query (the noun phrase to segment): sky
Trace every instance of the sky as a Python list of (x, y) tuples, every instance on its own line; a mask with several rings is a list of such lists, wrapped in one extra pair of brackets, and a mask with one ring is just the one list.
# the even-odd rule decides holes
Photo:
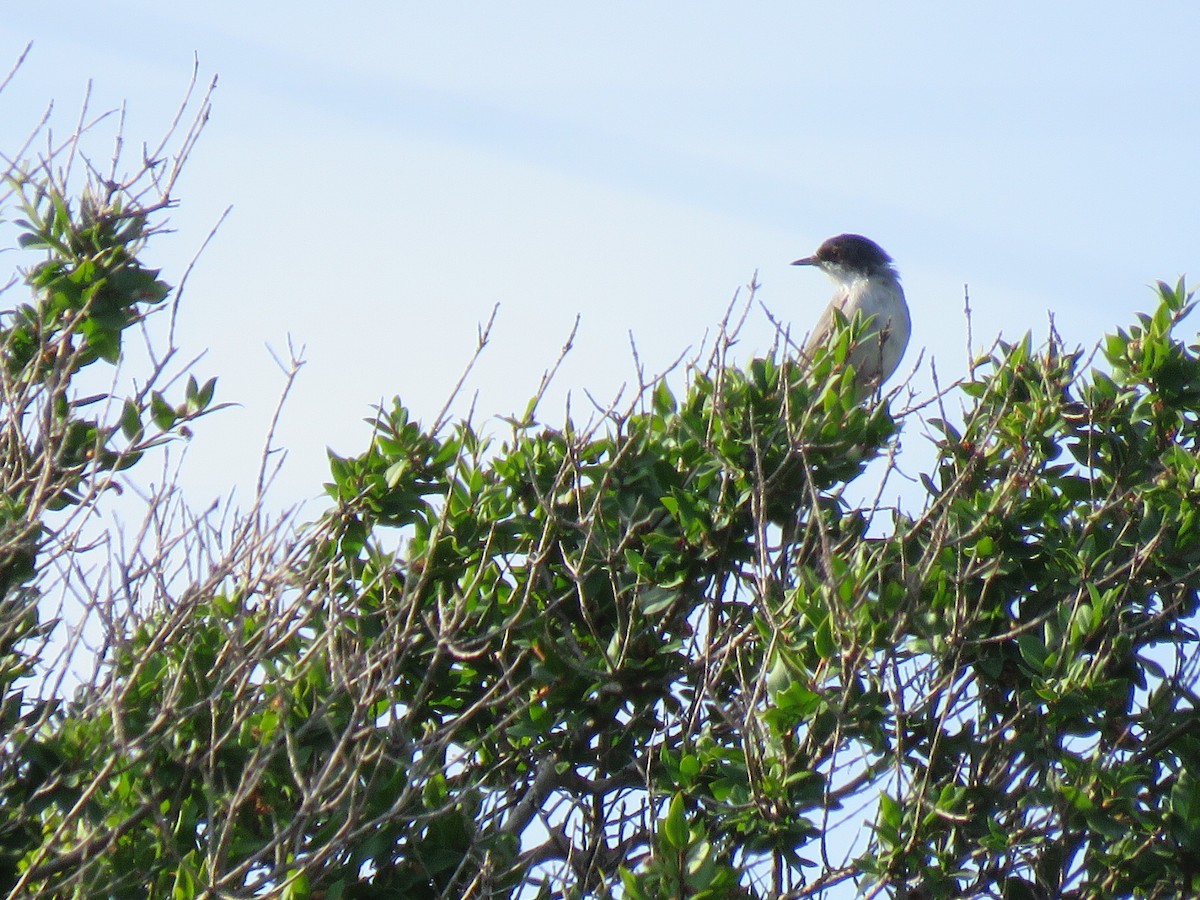
[[(218, 399), (238, 404), (196, 426), (183, 477), (196, 506), (235, 490), (246, 499), (284, 378), (274, 360), (294, 344), (306, 361), (280, 420), (277, 441), (289, 453), (272, 498), (280, 506), (318, 497), (327, 475), (326, 447), (347, 455), (365, 449), (372, 405), (397, 395), (425, 422), (434, 419), (473, 353), (479, 327), (500, 304), (491, 340), (454, 408), (503, 436), (497, 417), (522, 410), (579, 318), (577, 338), (543, 410), (547, 420), (562, 419), (568, 398), (578, 419), (635, 378), (631, 338), (647, 371), (657, 371), (702, 345), (734, 297), (757, 274), (760, 302), (800, 334), (815, 322), (831, 293), (820, 273), (787, 265), (830, 235), (852, 230), (874, 238), (896, 259), (912, 308), (913, 336), (903, 372), (925, 351), (912, 387), (928, 397), (931, 359), (944, 383), (965, 374), (969, 354), (962, 293), (969, 286), (975, 350), (1029, 332), (1044, 339), (1050, 313), (1067, 343), (1088, 346), (1153, 305), (1152, 283), (1200, 271), (1198, 145), (1200, 9), (1196, 4), (1036, 3), (611, 3), (607, 4), (350, 2), (58, 3), (8, 9), (0, 23), (0, 68), (6, 69), (32, 40), (28, 59), (0, 98), (0, 150), (14, 153), (52, 100), (55, 134), (72, 130), (90, 79), (92, 112), (125, 106), (129, 165), (166, 130), (198, 59), (201, 82), (218, 76), (211, 118), (177, 188), (170, 233), (150, 244), (146, 259), (175, 284), (227, 206), (233, 208), (189, 277), (177, 327), (184, 357), (203, 353), (196, 374), (219, 377)], [(769, 349), (774, 326), (755, 308), (738, 345), (746, 360)], [(110, 157), (114, 118), (95, 128), (93, 154)], [(907, 429), (904, 452), (924, 441), (920, 429)]]

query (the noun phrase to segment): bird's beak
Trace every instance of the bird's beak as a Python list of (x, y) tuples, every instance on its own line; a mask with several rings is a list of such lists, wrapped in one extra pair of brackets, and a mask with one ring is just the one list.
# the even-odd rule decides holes
[(817, 261), (815, 257), (804, 257), (806, 258), (799, 259), (792, 262), (791, 265), (798, 266), (813, 266), (817, 265)]

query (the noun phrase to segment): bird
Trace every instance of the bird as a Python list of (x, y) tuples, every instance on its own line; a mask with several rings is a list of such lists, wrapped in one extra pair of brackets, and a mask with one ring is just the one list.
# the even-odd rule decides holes
[(823, 271), (835, 284), (834, 295), (802, 349), (808, 359), (814, 350), (829, 343), (833, 335), (835, 323), (834, 310), (839, 310), (848, 321), (860, 313), (865, 322), (865, 329), (850, 352), (847, 362), (854, 368), (857, 395), (860, 401), (879, 389), (897, 368), (910, 339), (911, 323), (905, 295), (891, 257), (875, 242), (859, 234), (843, 234), (824, 240), (813, 255), (795, 260), (792, 265), (813, 266)]

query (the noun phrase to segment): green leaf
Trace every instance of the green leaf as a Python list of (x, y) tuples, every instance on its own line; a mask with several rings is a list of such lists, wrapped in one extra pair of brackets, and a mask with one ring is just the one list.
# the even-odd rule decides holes
[(653, 402), (655, 411), (663, 415), (673, 413), (677, 410), (676, 400), (665, 380), (661, 380), (654, 391), (653, 398)]
[(671, 800), (667, 816), (661, 821), (660, 834), (663, 844), (670, 849), (681, 851), (687, 848), (689, 841), (689, 832), (685, 814), (685, 805), (682, 793), (676, 793)]
[(1046, 644), (1038, 634), (1031, 632), (1025, 632), (1017, 635), (1016, 640), (1018, 648), (1022, 657), (1033, 670), (1039, 673), (1045, 672), (1047, 668), (1047, 659), (1048, 655)]
[(903, 821), (903, 811), (898, 801), (885, 792), (879, 795), (878, 821), (875, 830), (881, 844), (885, 847), (894, 847), (900, 842), (900, 831)]
[(833, 636), (832, 626), (829, 617), (825, 616), (818, 624), (814, 634), (813, 642), (814, 650), (823, 659), (832, 659), (837, 652), (837, 646)]
[(213, 398), (218, 378), (214, 377), (208, 380), (200, 387), (195, 396), (195, 407), (198, 412), (208, 408)]
[(694, 754), (687, 753), (682, 756), (679, 763), (679, 770), (682, 776), (689, 781), (693, 781), (700, 773), (701, 767), (699, 760)]
[(140, 440), (144, 434), (144, 430), (141, 420), (141, 411), (137, 404), (131, 399), (126, 399), (124, 403), (120, 422), (122, 431), (125, 437), (132, 442)]
[(396, 488), (404, 479), (411, 469), (410, 462), (406, 459), (401, 459), (388, 467), (385, 472), (384, 479), (386, 486), (390, 489)]
[(151, 405), (150, 410), (153, 423), (163, 432), (169, 431), (174, 425), (178, 418), (175, 409), (168, 403), (160, 392), (154, 390), (151, 395)]

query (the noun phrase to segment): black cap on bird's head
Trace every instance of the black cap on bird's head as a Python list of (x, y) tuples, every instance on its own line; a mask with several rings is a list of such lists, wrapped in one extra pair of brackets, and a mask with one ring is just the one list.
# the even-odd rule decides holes
[(814, 255), (793, 261), (792, 265), (809, 265), (818, 267), (827, 271), (833, 269), (868, 274), (891, 268), (892, 258), (875, 242), (861, 235), (855, 234), (842, 234), (828, 239), (821, 244)]

